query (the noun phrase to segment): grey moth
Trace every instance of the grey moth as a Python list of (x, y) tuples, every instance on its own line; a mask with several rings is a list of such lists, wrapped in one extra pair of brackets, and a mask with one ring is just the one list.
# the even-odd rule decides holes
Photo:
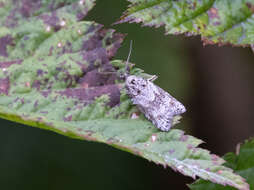
[[(158, 86), (153, 83), (157, 76), (153, 76), (149, 79), (144, 79), (144, 78), (126, 73), (125, 76), (125, 87), (127, 91), (128, 96), (130, 97), (133, 104), (137, 105), (138, 109), (144, 114), (146, 118), (152, 122), (156, 127), (162, 131), (169, 131), (172, 126), (173, 122), (173, 118), (178, 115), (183, 114), (186, 110), (183, 104), (170, 95), (170, 94), (162, 89)], [(126, 63), (126, 72), (127, 70), (128, 64), (131, 52), (132, 46), (130, 47), (130, 51)], [(131, 46), (133, 45), (131, 41)]]

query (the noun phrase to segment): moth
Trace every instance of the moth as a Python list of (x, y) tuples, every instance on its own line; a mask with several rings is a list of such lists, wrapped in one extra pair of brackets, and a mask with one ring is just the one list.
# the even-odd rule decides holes
[[(144, 114), (146, 118), (152, 122), (156, 127), (162, 131), (169, 131), (172, 126), (173, 122), (173, 118), (178, 115), (180, 115), (187, 111), (182, 103), (177, 100), (167, 92), (162, 89), (158, 86), (152, 82), (158, 77), (155, 75), (148, 79), (145, 79), (141, 77), (133, 75), (130, 75), (126, 73), (125, 78), (125, 87), (127, 91), (128, 96), (130, 97), (133, 104), (137, 105), (138, 109)], [(131, 41), (129, 54), (126, 63), (126, 72), (127, 70), (128, 64), (131, 53), (132, 45), (132, 41)]]

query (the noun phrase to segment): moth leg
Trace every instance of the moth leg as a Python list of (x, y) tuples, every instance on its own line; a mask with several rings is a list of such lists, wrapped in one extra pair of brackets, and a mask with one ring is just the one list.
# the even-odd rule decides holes
[(154, 76), (150, 76), (152, 77), (148, 79), (151, 83), (152, 82), (158, 78), (156, 75), (152, 75)]

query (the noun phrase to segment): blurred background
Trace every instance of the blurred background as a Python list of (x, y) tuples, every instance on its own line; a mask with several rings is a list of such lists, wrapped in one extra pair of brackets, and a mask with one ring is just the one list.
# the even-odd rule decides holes
[[(175, 127), (183, 129), (188, 133), (205, 141), (202, 146), (221, 156), (230, 151), (235, 151), (236, 144), (254, 135), (254, 57), (252, 51), (248, 48), (208, 46), (203, 46), (200, 37), (170, 36), (165, 36), (163, 27), (158, 29), (145, 27), (137, 24), (123, 24), (115, 26), (110, 26), (113, 22), (117, 21), (129, 4), (123, 0), (119, 1), (97, 0), (97, 4), (85, 20), (94, 20), (99, 23), (104, 24), (106, 28), (114, 28), (119, 32), (128, 34), (122, 46), (119, 50), (116, 58), (125, 60), (128, 54), (130, 40), (134, 40), (131, 62), (135, 63), (137, 67), (144, 69), (146, 73), (154, 74), (160, 77), (154, 82), (169, 92), (186, 106), (187, 110), (181, 122)], [(22, 125), (0, 119), (1, 124), (0, 133), (0, 179), (1, 189), (12, 190), (30, 190), (34, 189), (38, 190), (101, 189), (188, 189), (186, 185), (194, 180), (174, 172), (169, 168), (164, 168), (146, 160), (103, 144), (71, 139), (51, 132)]]

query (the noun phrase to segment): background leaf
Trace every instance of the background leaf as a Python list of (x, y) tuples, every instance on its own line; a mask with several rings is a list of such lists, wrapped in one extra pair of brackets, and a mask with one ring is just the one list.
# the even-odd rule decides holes
[[(237, 173), (246, 179), (250, 186), (250, 190), (254, 188), (254, 184), (253, 177), (254, 179), (253, 173), (254, 175), (254, 158), (253, 160), (254, 154), (254, 139), (252, 139), (247, 141), (243, 144), (242, 145), (238, 144), (237, 148), (236, 153), (227, 153), (223, 158), (227, 161), (224, 165), (233, 169)], [(226, 190), (235, 189), (231, 187), (226, 187), (203, 180), (197, 180), (197, 181), (189, 186), (192, 190), (207, 189), (207, 190), (211, 189), (216, 190)]]
[[(202, 142), (194, 137), (184, 135), (181, 130), (172, 130), (168, 133), (160, 132), (137, 111), (136, 107), (132, 105), (123, 88), (123, 83), (118, 76), (124, 69), (124, 62), (117, 60), (111, 60), (123, 39), (123, 35), (110, 30), (103, 29), (101, 25), (91, 22), (83, 21), (84, 16), (93, 5), (93, 1), (60, 1), (56, 4), (41, 4), (39, 0), (32, 3), (25, 1), (6, 3), (1, 4), (2, 21), (3, 25), (0, 29), (1, 33), (0, 92), (0, 116), (6, 119), (54, 131), (67, 136), (82, 139), (103, 142), (145, 158), (159, 164), (171, 167), (175, 170), (194, 178), (198, 176), (225, 185), (230, 185), (242, 189), (248, 189), (248, 186), (240, 176), (233, 174), (231, 170), (221, 165), (223, 160), (205, 150), (196, 147)], [(141, 70), (133, 68), (130, 73), (147, 77)], [(39, 8), (43, 5), (47, 8)], [(175, 117), (175, 123), (179, 119)], [(24, 15), (22, 9), (26, 10)]]
[(254, 24), (253, 26), (254, 0), (236, 0), (232, 1), (224, 0), (205, 0), (201, 1), (197, 0), (180, 0), (176, 1), (172, 0), (128, 0), (132, 3), (130, 6), (121, 18), (117, 23), (130, 22), (143, 23), (144, 26), (154, 26), (156, 27), (165, 26), (166, 34), (180, 34), (184, 33), (188, 36), (195, 35), (201, 35), (204, 44), (217, 44), (221, 45), (229, 43), (233, 45), (242, 46), (252, 45), (254, 43), (253, 32)]

